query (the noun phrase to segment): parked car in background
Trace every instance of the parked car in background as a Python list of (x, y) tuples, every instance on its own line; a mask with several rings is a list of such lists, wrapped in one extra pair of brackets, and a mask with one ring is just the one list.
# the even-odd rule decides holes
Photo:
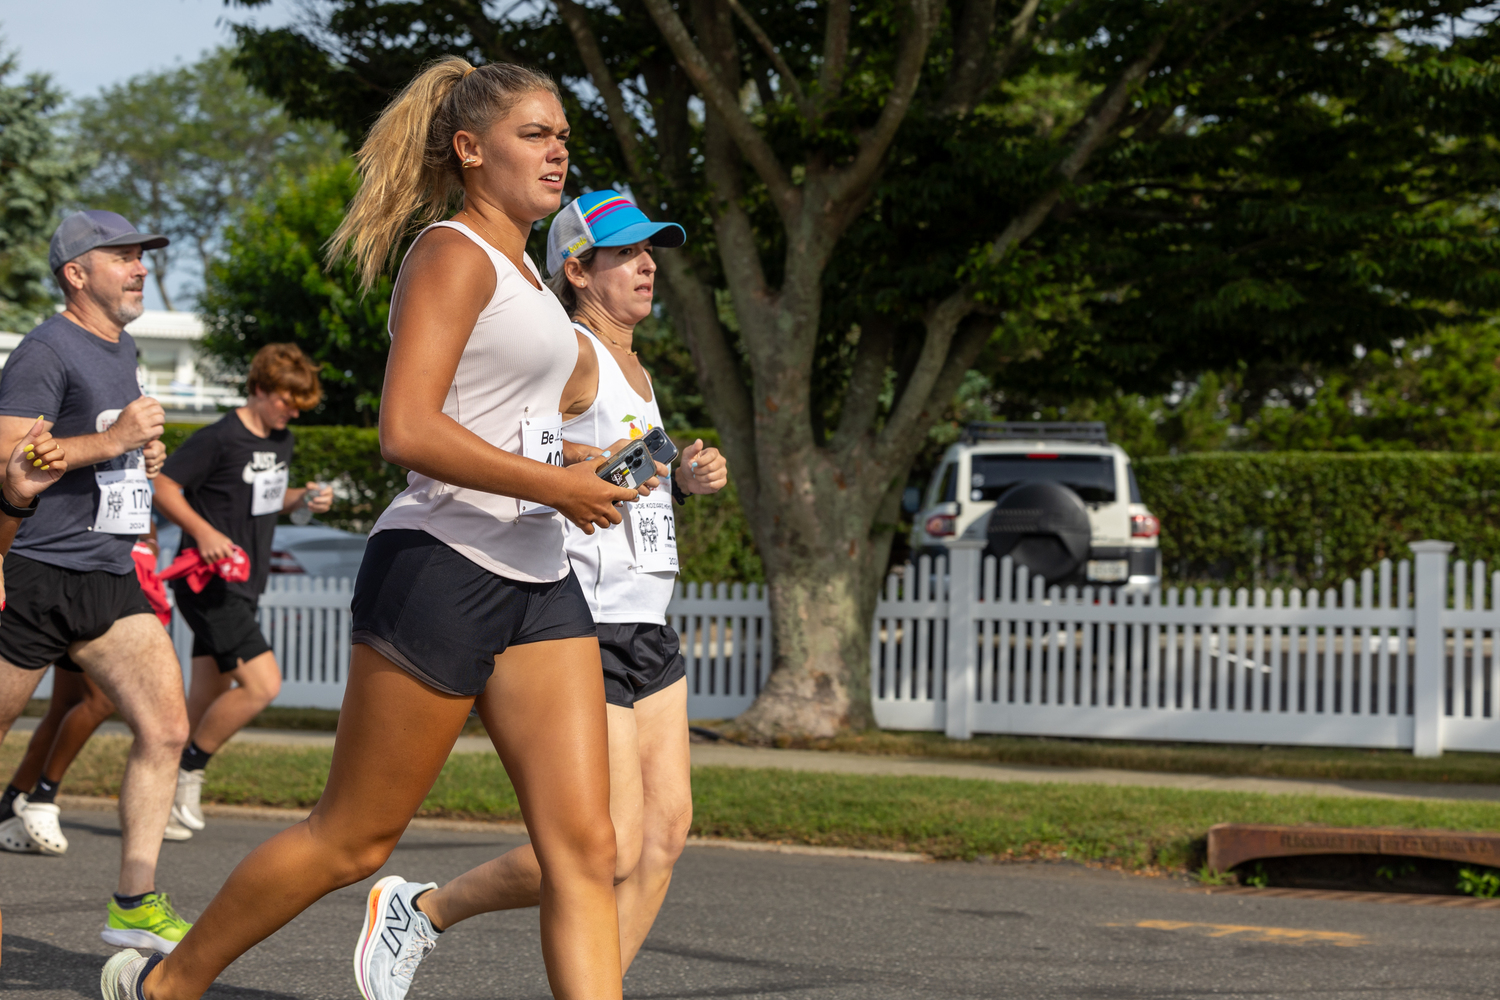
[(949, 545), (958, 538), (985, 541), (987, 554), (1011, 557), (1052, 584), (1105, 585), (1144, 591), (1160, 584), (1159, 521), (1143, 503), (1128, 454), (1110, 441), (1103, 423), (970, 423), (959, 441), (947, 449), (924, 494), (916, 486), (907, 490), (906, 509), (915, 515), (910, 547), (917, 554), (945, 554)]
[[(311, 577), (348, 578), (351, 583), (357, 576), (368, 536), (353, 533), (318, 524), (311, 524), (306, 526), (278, 525), (274, 531), (270, 570), (272, 574), (304, 574)], [(158, 525), (159, 569), (165, 569), (176, 556), (181, 540), (181, 529), (174, 525), (163, 523)]]

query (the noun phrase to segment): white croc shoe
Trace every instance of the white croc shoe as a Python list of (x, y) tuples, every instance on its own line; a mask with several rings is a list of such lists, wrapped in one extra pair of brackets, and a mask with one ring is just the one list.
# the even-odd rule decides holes
[(0, 849), (13, 853), (42, 854), (40, 845), (28, 833), (21, 817), (26, 803), (26, 796), (20, 793), (13, 802), (14, 816), (0, 823)]
[(191, 839), (194, 831), (185, 826), (179, 821), (175, 808), (174, 808), (168, 819), (163, 835), (164, 841), (185, 841)]
[(192, 831), (202, 831), (206, 824), (201, 808), (201, 790), (204, 778), (204, 770), (179, 770), (172, 814), (174, 821)]
[(41, 853), (54, 856), (60, 856), (65, 854), (70, 844), (60, 828), (60, 808), (54, 803), (34, 803), (28, 802), (24, 810), (17, 810), (26, 831), (37, 844)]

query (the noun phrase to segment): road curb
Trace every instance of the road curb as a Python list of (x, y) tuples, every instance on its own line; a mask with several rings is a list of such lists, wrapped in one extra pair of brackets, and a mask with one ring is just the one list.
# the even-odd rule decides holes
[[(689, 837), (689, 847), (711, 847), (734, 850), (903, 862), (925, 862), (933, 860), (929, 855), (910, 852), (885, 851), (713, 838)], [(201, 808), (205, 816), (286, 823), (290, 825), (306, 818), (309, 810), (210, 803), (203, 803)], [(524, 822), (417, 817), (410, 822), (409, 828), (516, 835), (528, 835)], [(119, 799), (113, 798), (59, 794), (57, 798), (58, 806), (74, 810), (107, 811), (117, 809)]]

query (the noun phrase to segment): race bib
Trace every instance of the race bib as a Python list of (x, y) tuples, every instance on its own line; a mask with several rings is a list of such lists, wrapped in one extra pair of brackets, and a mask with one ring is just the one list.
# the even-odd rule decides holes
[(283, 509), (289, 476), (288, 470), (284, 467), (278, 470), (274, 469), (262, 471), (254, 474), (252, 482), (252, 497), (251, 516), (259, 516), (273, 513), (279, 514)]
[(143, 468), (131, 468), (122, 470), (94, 472), (100, 494), (96, 518), (93, 530), (111, 534), (136, 535), (148, 533), (151, 525), (152, 491)]
[[(547, 416), (534, 418), (528, 417), (522, 419), (522, 453), (523, 457), (559, 467), (563, 466), (562, 418), (559, 412)], [(552, 507), (522, 500), (518, 500), (520, 514), (550, 514), (556, 512)]]
[(641, 573), (678, 572), (678, 560), (675, 535), (675, 523), (669, 486), (661, 485), (647, 496), (625, 505), (630, 519), (635, 557), (635, 570)]

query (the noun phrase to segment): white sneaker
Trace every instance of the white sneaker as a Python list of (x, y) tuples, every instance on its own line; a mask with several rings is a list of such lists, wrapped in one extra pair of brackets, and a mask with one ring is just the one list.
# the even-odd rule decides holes
[(60, 808), (54, 803), (37, 803), (27, 802), (24, 809), (16, 809), (17, 813), (30, 837), (37, 843), (40, 853), (55, 856), (64, 855), (68, 848), (68, 840), (61, 831), (59, 822)]
[(354, 951), (353, 964), (357, 985), (365, 1000), (403, 1000), (411, 986), (417, 967), (436, 945), (438, 932), (434, 929), (428, 917), (416, 908), (412, 900), (421, 892), (436, 888), (435, 883), (420, 884), (406, 881), (401, 876), (386, 876), (369, 891), (363, 929)]
[(201, 790), (204, 778), (204, 771), (179, 769), (174, 803), (172, 811), (173, 818), (181, 825), (193, 831), (202, 831), (206, 824), (201, 808)]
[(133, 949), (126, 949), (115, 954), (108, 959), (101, 973), (100, 988), (103, 1000), (143, 1000), (141, 985), (146, 973), (162, 960), (160, 952), (146, 956)]
[(23, 793), (17, 795), (13, 802), (14, 816), (0, 823), (0, 849), (13, 853), (40, 854), (42, 849), (27, 831), (21, 816), (27, 801), (27, 796)]
[(177, 818), (175, 806), (169, 817), (162, 838), (167, 841), (185, 841), (191, 839), (193, 835), (193, 831), (180, 823)]

